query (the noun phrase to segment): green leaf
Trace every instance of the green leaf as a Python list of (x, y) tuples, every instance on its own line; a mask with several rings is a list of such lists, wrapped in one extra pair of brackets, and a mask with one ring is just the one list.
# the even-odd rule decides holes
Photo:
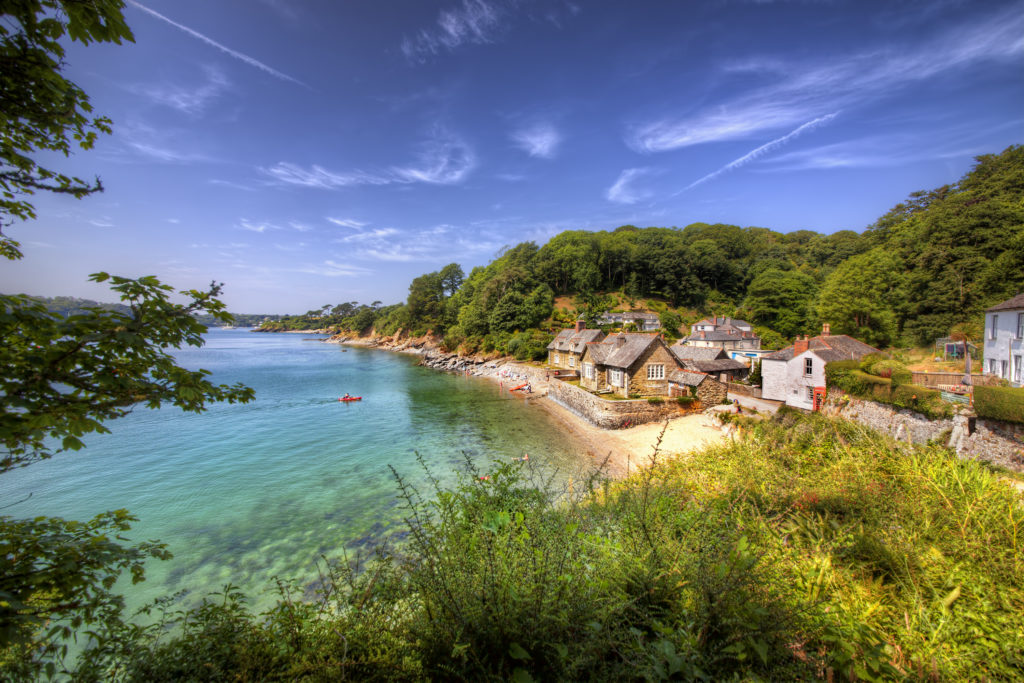
[(517, 641), (510, 644), (508, 651), (511, 658), (518, 660), (527, 660), (532, 659), (530, 655)]

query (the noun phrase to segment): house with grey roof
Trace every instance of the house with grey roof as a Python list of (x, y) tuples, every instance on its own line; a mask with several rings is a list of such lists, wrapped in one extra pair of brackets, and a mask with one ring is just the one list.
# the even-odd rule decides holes
[(597, 324), (602, 325), (620, 327), (624, 327), (629, 324), (634, 324), (639, 332), (646, 332), (655, 331), (661, 328), (660, 318), (657, 314), (649, 312), (610, 312), (606, 311), (597, 319)]
[(716, 347), (708, 347), (690, 346), (680, 343), (669, 347), (670, 352), (678, 359), (683, 368), (715, 376), (720, 381), (725, 382), (744, 379), (749, 375), (750, 369), (748, 365), (741, 361), (729, 358), (727, 354), (723, 349)]
[(548, 355), (548, 364), (555, 368), (572, 370), (578, 372), (581, 357), (587, 343), (601, 341), (606, 337), (603, 331), (596, 329), (586, 329), (583, 321), (577, 321), (575, 328), (563, 329), (552, 342), (547, 345)]
[(754, 333), (752, 326), (745, 321), (726, 317), (704, 318), (691, 326), (689, 336), (680, 341), (685, 344), (691, 346), (710, 348), (719, 348), (727, 352), (729, 356), (735, 359), (742, 358), (755, 358), (761, 356), (761, 338)]
[(985, 310), (984, 364), (983, 372), (1009, 381), (1013, 387), (1024, 387), (1024, 319), (1024, 292)]
[(668, 374), (679, 367), (678, 361), (668, 349), (660, 335), (637, 333), (618, 333), (606, 337), (603, 341), (588, 343), (581, 359), (581, 386), (594, 392), (610, 392), (625, 398), (633, 395), (647, 397), (668, 395)]
[(825, 363), (841, 360), (857, 360), (871, 353), (881, 353), (877, 349), (846, 335), (830, 335), (829, 323), (825, 323), (821, 335), (811, 338), (805, 336), (797, 339), (793, 345), (765, 356), (761, 361), (762, 383), (762, 398), (783, 401), (788, 405), (809, 410), (818, 410), (825, 397)]

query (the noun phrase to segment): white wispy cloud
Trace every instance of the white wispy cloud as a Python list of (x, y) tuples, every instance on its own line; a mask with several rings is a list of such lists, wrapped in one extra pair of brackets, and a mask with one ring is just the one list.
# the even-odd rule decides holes
[(417, 162), (404, 167), (396, 167), (392, 169), (397, 182), (418, 182), (447, 185), (460, 183), (475, 167), (475, 155), (468, 145), (459, 138), (449, 133), (439, 133), (424, 145)]
[(313, 230), (313, 227), (298, 221), (289, 221), (288, 225), (293, 229), (299, 232), (309, 232)]
[(445, 50), (450, 51), (466, 44), (485, 44), (491, 42), (501, 27), (501, 21), (505, 13), (504, 8), (497, 3), (484, 0), (462, 0), (461, 4), (453, 8), (441, 10), (433, 27), (421, 30), (411, 37), (405, 37), (401, 44), (401, 50), (409, 60), (422, 61), (425, 57), (437, 54)]
[[(743, 139), (762, 132), (780, 130), (840, 109), (848, 108), (881, 97), (909, 84), (939, 76), (946, 72), (982, 63), (1017, 58), (1024, 50), (1024, 14), (1016, 8), (989, 15), (972, 25), (963, 25), (932, 40), (899, 50), (872, 50), (814, 67), (773, 62), (767, 73), (775, 82), (686, 116), (665, 117), (633, 127), (627, 133), (626, 142), (634, 150), (647, 153), (667, 151), (713, 141)], [(744, 66), (730, 63), (725, 71), (743, 70)]]
[(330, 171), (319, 165), (313, 165), (307, 168), (288, 162), (280, 162), (269, 168), (259, 168), (262, 173), (270, 177), (275, 184), (324, 189), (338, 189), (351, 186), (420, 183), (443, 185), (451, 185), (461, 183), (474, 168), (476, 163), (473, 151), (465, 142), (453, 134), (441, 131), (437, 133), (429, 140), (421, 145), (421, 150), (416, 161), (404, 166), (396, 166), (382, 172), (369, 172), (358, 170), (343, 172)]
[(177, 85), (144, 85), (134, 86), (131, 90), (148, 98), (158, 104), (169, 107), (190, 115), (197, 115), (202, 113), (210, 103), (222, 94), (229, 87), (230, 83), (224, 74), (216, 68), (208, 66), (204, 68), (206, 78), (205, 82), (196, 87), (188, 88)]
[(606, 190), (605, 196), (610, 201), (625, 204), (632, 204), (647, 198), (652, 194), (648, 191), (635, 188), (631, 184), (637, 179), (653, 172), (652, 168), (630, 168), (622, 171), (615, 183)]
[(684, 191), (688, 190), (729, 171), (745, 165), (780, 147), (805, 132), (829, 122), (836, 117), (839, 113), (831, 113), (803, 124), (789, 133), (764, 144), (713, 172), (702, 177), (685, 187)]
[(218, 179), (211, 179), (207, 182), (212, 185), (216, 185), (248, 192), (254, 192), (255, 188), (237, 182)]
[(339, 226), (358, 230), (368, 225), (368, 223), (351, 219), (345, 219), (333, 217), (326, 217), (326, 220), (331, 223)]
[(359, 232), (344, 237), (336, 241), (343, 243), (357, 243), (370, 241), (383, 243), (384, 238), (390, 237), (398, 234), (398, 230), (391, 228), (380, 228), (369, 231)]
[(89, 220), (88, 223), (96, 227), (105, 228), (114, 227), (115, 224), (111, 222), (108, 218), (98, 218)]
[(562, 136), (556, 128), (550, 123), (541, 123), (512, 132), (511, 136), (515, 145), (532, 157), (550, 159), (554, 157), (562, 140)]
[(134, 121), (117, 128), (115, 134), (118, 140), (131, 152), (136, 156), (141, 156), (152, 161), (181, 164), (209, 162), (215, 161), (205, 154), (186, 149), (180, 140), (183, 136), (176, 131), (169, 129), (158, 130), (140, 122)]
[(332, 260), (326, 260), (319, 264), (302, 266), (294, 270), (298, 272), (323, 276), (328, 277), (352, 277), (370, 274), (372, 272), (366, 268), (347, 263), (342, 263)]
[(232, 49), (188, 27), (176, 22), (165, 16), (143, 5), (135, 0), (126, 0), (129, 4), (207, 44), (234, 58), (280, 79), (308, 87), (305, 83), (273, 68), (250, 56)]
[(269, 222), (253, 222), (242, 217), (236, 225), (237, 228), (248, 231), (262, 234), (269, 231), (274, 231), (283, 229), (279, 226)]
[(269, 168), (259, 170), (278, 183), (282, 184), (324, 189), (336, 189), (346, 187), (362, 185), (384, 185), (393, 181), (383, 176), (357, 171), (342, 173), (333, 172), (315, 164), (306, 169), (290, 162), (280, 162)]

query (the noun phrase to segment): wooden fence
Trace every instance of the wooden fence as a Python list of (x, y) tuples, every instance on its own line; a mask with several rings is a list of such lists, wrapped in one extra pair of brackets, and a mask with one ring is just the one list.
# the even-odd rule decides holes
[[(959, 385), (965, 373), (947, 372), (931, 372), (911, 371), (912, 383), (916, 385), (928, 388), (937, 388), (941, 386)], [(971, 381), (974, 386), (988, 386), (996, 383), (998, 379), (993, 375), (971, 374)]]

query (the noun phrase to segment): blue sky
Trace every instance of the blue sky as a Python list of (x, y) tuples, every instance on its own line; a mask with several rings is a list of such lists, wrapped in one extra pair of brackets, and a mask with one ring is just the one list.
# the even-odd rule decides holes
[(181, 289), (222, 280), (229, 309), (239, 312), (293, 313), (345, 301), (403, 301), (411, 278), (456, 260), (468, 269), (490, 261), (503, 245), (545, 240), (564, 229), (611, 229), (623, 224), (680, 226), (699, 221), (825, 232), (864, 228), (911, 192), (953, 182), (972, 166), (973, 157), (1024, 142), (1024, 3), (972, 1), (620, 1), (498, 0), (339, 2), (325, 0), (129, 0), (125, 12), (137, 43), (69, 48), (68, 72), (116, 129), (90, 152), (46, 160), (66, 171), (103, 180), (107, 192), (80, 201), (38, 195), (39, 220), (8, 229), (24, 245), (25, 260), (3, 266), (0, 289), (42, 295), (75, 295), (111, 300), (104, 289), (84, 282), (97, 269), (128, 276), (154, 274)]

